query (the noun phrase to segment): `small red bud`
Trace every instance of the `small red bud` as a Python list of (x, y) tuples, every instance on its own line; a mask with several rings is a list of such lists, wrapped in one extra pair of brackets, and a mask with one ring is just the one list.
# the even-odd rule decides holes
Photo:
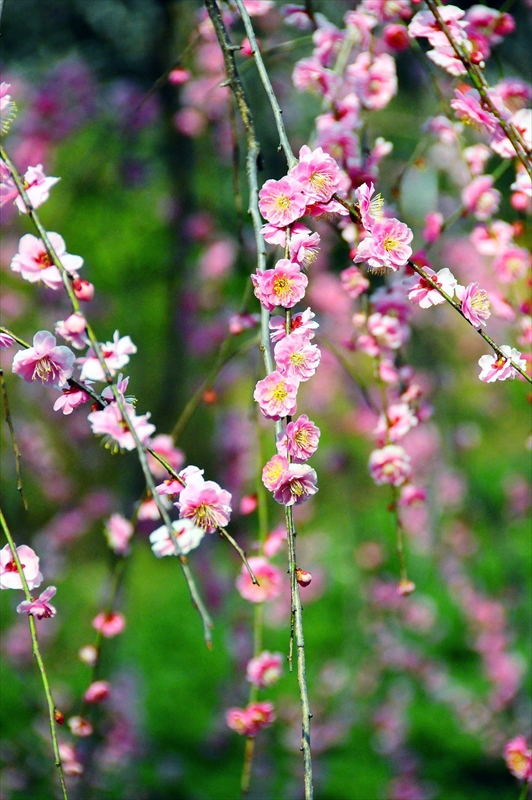
[(57, 709), (54, 709), (54, 718), (57, 724), (62, 725), (64, 724), (65, 720), (64, 714)]
[(305, 587), (309, 585), (312, 581), (312, 577), (311, 573), (305, 570), (299, 569), (301, 568), (296, 568), (296, 579), (298, 583), (301, 587)]
[(72, 282), (72, 287), (75, 295), (78, 300), (85, 302), (92, 300), (94, 293), (94, 286), (88, 281), (84, 279), (75, 278)]
[(203, 394), (203, 401), (208, 405), (215, 404), (218, 398), (217, 392), (212, 389), (207, 389)]
[(475, 50), (477, 51), (473, 51), (470, 55), (470, 58), (471, 62), (480, 66), (485, 66), (484, 61), (484, 57), (481, 51)]

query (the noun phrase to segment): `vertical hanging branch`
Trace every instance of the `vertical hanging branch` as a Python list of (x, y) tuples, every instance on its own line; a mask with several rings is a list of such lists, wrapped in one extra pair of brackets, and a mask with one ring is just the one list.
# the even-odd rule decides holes
[[(249, 212), (253, 225), (257, 248), (257, 270), (264, 273), (266, 266), (266, 256), (263, 237), (261, 232), (262, 221), (258, 205), (258, 169), (261, 161), (260, 148), (255, 131), (252, 115), (235, 62), (234, 52), (237, 48), (229, 40), (219, 8), (214, 0), (204, 0), (222, 50), (227, 76), (227, 83), (233, 91), (245, 130), (247, 145), (246, 168), (249, 186)], [(304, 780), (306, 800), (313, 800), (312, 764), (310, 742), (310, 721), (311, 715), (307, 689), (301, 600), (296, 576), (295, 528), (292, 507), (285, 507), (286, 514), (291, 592), (291, 608), (298, 660), (298, 680), (302, 712), (302, 750), (304, 758)], [(290, 168), (297, 163), (287, 138), (279, 108), (265, 68), (259, 53), (251, 22), (244, 6), (237, 0), (237, 5), (241, 14), (260, 74), (274, 112), (281, 144)], [(267, 375), (275, 370), (270, 347), (269, 323), (270, 312), (261, 304), (261, 349)], [(282, 428), (279, 420), (275, 424), (276, 434)]]

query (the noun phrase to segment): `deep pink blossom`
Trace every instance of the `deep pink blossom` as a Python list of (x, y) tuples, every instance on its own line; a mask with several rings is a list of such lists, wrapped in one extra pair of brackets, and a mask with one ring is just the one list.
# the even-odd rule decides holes
[(283, 657), (281, 653), (271, 653), (268, 651), (263, 651), (257, 656), (253, 658), (248, 662), (246, 670), (246, 679), (255, 686), (259, 688), (268, 688), (276, 683), (282, 675)]
[(236, 587), (243, 598), (253, 603), (259, 603), (272, 600), (281, 593), (282, 585), (282, 573), (278, 568), (269, 563), (266, 558), (259, 556), (253, 556), (248, 559), (249, 565), (255, 576), (259, 582), (259, 586), (253, 583), (244, 563), (242, 566), (241, 572), (236, 582)]
[[(117, 403), (112, 402), (102, 410), (96, 411), (87, 416), (95, 435), (103, 435), (109, 438), (107, 445), (115, 452), (119, 449), (132, 450), (136, 448), (135, 440), (128, 426)], [(146, 444), (147, 440), (155, 431), (155, 426), (148, 422), (151, 413), (137, 416), (134, 407), (126, 402), (126, 411), (130, 422), (142, 444)]]
[(297, 505), (306, 501), (318, 491), (316, 471), (307, 465), (292, 463), (288, 467), (281, 475), (277, 486), (274, 491), (273, 498), (280, 504), (287, 506)]
[(507, 767), (514, 776), (520, 780), (529, 782), (532, 781), (532, 750), (528, 745), (524, 736), (518, 736), (507, 742), (504, 748), (504, 757)]
[[(408, 300), (418, 303), (421, 308), (428, 308), (434, 305), (445, 303), (445, 298), (423, 277), (416, 274), (406, 282), (408, 289)], [(439, 287), (452, 297), (457, 284), (457, 280), (448, 268), (443, 268), (437, 273), (429, 267), (424, 266), (424, 271)]]
[(262, 215), (268, 222), (278, 227), (289, 225), (304, 215), (307, 203), (307, 199), (298, 181), (288, 176), (278, 181), (272, 180), (266, 181), (259, 193), (259, 208)]
[(77, 277), (72, 282), (72, 289), (76, 298), (83, 302), (90, 302), (93, 298), (95, 290), (94, 285), (87, 280)]
[(109, 546), (117, 555), (124, 555), (128, 553), (129, 549), (129, 543), (134, 531), (134, 527), (130, 520), (115, 512), (106, 522), (104, 528), (104, 533)]
[[(49, 198), (50, 190), (60, 179), (55, 177), (47, 177), (44, 173), (42, 163), (34, 167), (29, 167), (23, 177), (23, 181), (25, 189), (31, 204), (35, 210)], [(17, 197), (15, 202), (20, 212), (25, 214), (27, 210), (24, 202), (17, 192)]]
[(370, 473), (373, 479), (378, 485), (389, 484), (396, 486), (401, 486), (410, 475), (411, 470), (409, 457), (401, 446), (395, 445), (388, 445), (380, 449), (373, 451), (370, 456), (369, 463), (369, 467)]
[(258, 403), (261, 411), (263, 415), (274, 420), (294, 414), (296, 409), (296, 399), (299, 382), (281, 374), (279, 371), (274, 371), (265, 378), (259, 381), (256, 386), (253, 397)]
[(457, 296), (461, 302), (461, 308), (462, 312), (466, 318), (473, 326), (478, 328), (482, 325), (485, 325), (487, 320), (491, 315), (490, 304), (486, 290), (479, 288), (478, 282), (471, 282), (467, 287), (457, 286), (456, 291)]
[[(198, 547), (205, 534), (205, 529), (196, 525), (189, 519), (181, 519), (172, 523), (172, 528), (175, 534), (181, 553), (186, 554)], [(177, 555), (175, 546), (166, 526), (167, 525), (163, 525), (151, 533), (149, 537), (153, 553), (159, 558), (166, 556)]]
[(27, 382), (37, 380), (46, 385), (52, 385), (57, 388), (64, 386), (72, 375), (75, 358), (74, 354), (67, 346), (56, 346), (56, 339), (50, 332), (42, 330), (36, 333), (33, 340), (33, 347), (19, 351), (13, 359), (12, 370)]
[(425, 226), (423, 230), (422, 235), (426, 242), (430, 244), (434, 243), (440, 236), (444, 219), (443, 215), (439, 212), (429, 212), (425, 218)]
[(275, 455), (267, 462), (262, 471), (262, 480), (267, 489), (274, 491), (280, 482), (281, 476), (288, 467), (288, 462), (286, 456), (281, 453)]
[(480, 358), (478, 362), (481, 368), (480, 379), (485, 382), (493, 382), (497, 380), (505, 380), (515, 378), (518, 373), (512, 365), (510, 359), (523, 369), (526, 369), (527, 364), (525, 359), (521, 357), (521, 353), (517, 350), (507, 345), (503, 345), (500, 349), (504, 354), (505, 358), (496, 354), (492, 355), (485, 355)]
[(39, 619), (46, 618), (52, 618), (57, 613), (55, 607), (50, 604), (49, 601), (56, 594), (57, 590), (55, 586), (50, 586), (42, 592), (38, 598), (31, 601), (24, 601), (19, 604), (16, 609), (18, 613), (25, 613)]
[(462, 191), (461, 196), (462, 202), (466, 210), (471, 213), (479, 220), (485, 220), (491, 217), (498, 209), (501, 196), (500, 192), (493, 188), (493, 176), (482, 175), (475, 178)]
[[(25, 234), (20, 240), (18, 253), (13, 257), (10, 267), (13, 272), (20, 273), (21, 277), (29, 282), (42, 282), (51, 289), (56, 290), (62, 287), (63, 283), (60, 271), (54, 264), (48, 254), (43, 241), (39, 238), (30, 234)], [(67, 254), (65, 243), (62, 237), (54, 232), (48, 232), (48, 237), (52, 246), (66, 271), (71, 274), (75, 274), (83, 265), (83, 257)]]
[(484, 131), (488, 133), (493, 133), (499, 124), (497, 120), (490, 111), (484, 109), (480, 101), (480, 95), (476, 89), (471, 89), (464, 93), (458, 89), (455, 89), (455, 98), (450, 104), (457, 116), (462, 122), (472, 126), (480, 131)]
[(256, 736), (262, 728), (270, 726), (275, 720), (275, 716), (273, 704), (269, 702), (257, 702), (252, 704), (248, 705), (246, 709), (236, 708), (229, 709), (226, 713), (226, 722), (229, 728), (241, 735), (252, 737)]
[[(306, 335), (309, 340), (315, 336), (313, 331), (319, 327), (318, 323), (314, 321), (315, 315), (309, 306), (304, 312), (300, 312), (292, 315), (290, 322), (290, 333), (298, 332), (298, 333)], [(277, 342), (287, 336), (285, 317), (274, 316), (270, 318), (269, 327), (272, 332), (269, 336), (273, 342)]]
[(61, 396), (56, 400), (53, 406), (54, 411), (62, 410), (64, 415), (69, 415), (77, 408), (90, 400), (91, 396), (84, 390), (75, 386), (67, 388), (63, 388)]
[(277, 369), (280, 373), (296, 381), (304, 382), (312, 377), (319, 365), (321, 357), (321, 352), (318, 347), (310, 342), (307, 336), (296, 331), (285, 337), (275, 345), (274, 356)]
[(299, 265), (287, 259), (280, 259), (274, 269), (259, 271), (251, 276), (254, 287), (254, 293), (264, 307), (271, 311), (278, 306), (286, 308), (291, 308), (303, 298), (308, 282), (308, 278), (300, 269)]
[(340, 170), (335, 160), (320, 147), (312, 150), (304, 144), (299, 153), (299, 163), (289, 171), (289, 176), (295, 179), (299, 184), (306, 197), (307, 205), (317, 202), (327, 203), (338, 189), (340, 182)]
[(401, 52), (410, 48), (410, 43), (407, 28), (401, 24), (389, 24), (383, 30), (383, 39), (388, 48), (397, 52)]
[[(120, 337), (118, 330), (114, 330), (113, 341), (100, 344), (101, 351), (106, 364), (112, 376), (129, 362), (129, 355), (137, 353), (137, 348), (134, 344), (129, 336)], [(85, 356), (78, 359), (78, 363), (82, 364), (81, 380), (89, 379), (95, 381), (105, 381), (106, 377), (102, 367), (92, 348), (89, 348)]]
[(180, 513), (180, 517), (189, 519), (206, 533), (213, 533), (220, 527), (227, 526), (231, 515), (231, 495), (228, 491), (224, 490), (214, 481), (205, 481), (198, 470), (186, 478), (186, 486), (179, 495), (179, 499), (176, 503)]
[(126, 622), (124, 616), (119, 612), (109, 611), (111, 612), (101, 612), (93, 619), (92, 624), (93, 628), (102, 633), (103, 636), (107, 638), (112, 638), (120, 634), (124, 630)]
[(103, 680), (99, 680), (91, 683), (85, 692), (83, 699), (86, 704), (98, 704), (109, 698), (111, 691), (111, 684), (107, 681)]
[(405, 265), (412, 254), (412, 250), (409, 245), (413, 237), (412, 231), (405, 224), (394, 218), (387, 218), (374, 224), (371, 231), (358, 246), (354, 260), (356, 264), (362, 261), (367, 262), (369, 268), (374, 271), (382, 271), (388, 269), (395, 271), (400, 267)]
[(317, 232), (311, 232), (304, 226), (299, 223), (293, 223), (289, 244), (289, 250), (290, 260), (295, 262), (305, 267), (307, 267), (315, 261), (319, 252), (319, 246), (321, 238)]
[(319, 445), (320, 429), (310, 420), (306, 414), (301, 414), (296, 421), (289, 422), (285, 430), (280, 436), (277, 443), (277, 449), (282, 454), (287, 454), (293, 458), (295, 462), (305, 462), (315, 453)]

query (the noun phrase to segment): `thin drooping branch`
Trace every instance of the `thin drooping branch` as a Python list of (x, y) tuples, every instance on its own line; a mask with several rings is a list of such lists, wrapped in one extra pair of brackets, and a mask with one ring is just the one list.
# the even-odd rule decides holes
[(15, 461), (15, 466), (17, 478), (17, 490), (20, 494), (23, 506), (26, 511), (28, 510), (27, 502), (24, 494), (23, 487), (21, 467), (21, 456), (17, 441), (10, 410), (9, 404), (9, 400), (5, 383), (4, 374), (3, 370), (0, 366), (0, 382), (4, 408), (5, 419), (9, 430)]
[[(63, 800), (68, 800), (64, 774), (56, 732), (56, 709), (51, 692), (49, 681), (39, 647), (35, 621), (31, 613), (28, 617), (32, 644), (32, 652), (38, 666), (42, 681), (47, 704), (50, 731), (55, 765), (58, 771), (59, 778)], [(18, 555), (16, 547), (3, 513), (0, 508), (0, 523), (7, 540), (16, 569), (21, 581), (26, 601), (31, 602), (32, 598), (23, 568)]]

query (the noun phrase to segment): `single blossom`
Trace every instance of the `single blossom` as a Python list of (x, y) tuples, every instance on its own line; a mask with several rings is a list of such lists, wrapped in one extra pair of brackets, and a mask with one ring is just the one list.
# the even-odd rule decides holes
[(198, 470), (186, 478), (186, 486), (182, 491), (176, 504), (182, 519), (187, 518), (206, 533), (214, 533), (218, 528), (226, 526), (229, 522), (231, 514), (231, 495), (228, 491), (224, 490), (214, 481), (205, 481)]
[(401, 439), (414, 427), (418, 424), (418, 419), (409, 407), (407, 403), (393, 403), (388, 408), (386, 414), (381, 414), (374, 432), (380, 445), (383, 446), (388, 439), (391, 443), (395, 443)]
[(532, 781), (532, 750), (528, 745), (524, 736), (518, 736), (507, 742), (504, 748), (504, 758), (508, 768), (513, 775), (520, 780), (529, 782)]
[(67, 346), (56, 346), (56, 339), (50, 332), (42, 330), (36, 333), (33, 340), (33, 347), (20, 351), (15, 355), (12, 366), (12, 371), (17, 374), (27, 382), (38, 380), (43, 384), (50, 385), (60, 388), (65, 385), (73, 373), (75, 354)]
[[(425, 309), (435, 305), (444, 303), (445, 299), (425, 278), (416, 274), (413, 278), (409, 279), (406, 283), (408, 290), (408, 299), (419, 304), (420, 307)], [(424, 271), (442, 290), (452, 297), (457, 284), (457, 280), (448, 268), (443, 268), (437, 273), (429, 267), (425, 266)]]
[[(60, 179), (56, 177), (47, 177), (44, 173), (42, 163), (34, 167), (29, 167), (23, 177), (24, 186), (30, 202), (34, 209), (38, 208), (41, 205), (49, 198), (50, 190)], [(17, 191), (16, 205), (21, 213), (28, 213), (25, 204), (21, 196), (19, 196)]]
[(479, 378), (484, 382), (493, 382), (497, 380), (505, 380), (515, 378), (518, 373), (512, 365), (511, 360), (524, 370), (526, 369), (527, 363), (518, 350), (507, 345), (504, 345), (500, 348), (505, 357), (497, 355), (485, 355), (480, 358), (478, 363), (481, 368), (481, 372)]
[(297, 463), (305, 462), (315, 453), (319, 445), (320, 429), (309, 419), (307, 415), (301, 414), (296, 421), (289, 422), (284, 432), (280, 436), (277, 442), (277, 448), (280, 454), (288, 454)]
[(129, 543), (134, 531), (134, 527), (132, 523), (120, 514), (114, 513), (106, 522), (104, 528), (104, 534), (110, 548), (118, 555), (124, 555), (128, 553), (129, 549)]
[(388, 445), (372, 452), (369, 461), (369, 465), (370, 473), (374, 481), (379, 485), (388, 483), (394, 486), (400, 486), (409, 478), (411, 470), (410, 463), (410, 458), (406, 453), (403, 448), (397, 445)]
[(268, 688), (276, 683), (282, 675), (283, 657), (281, 653), (271, 653), (268, 651), (263, 651), (257, 656), (253, 658), (248, 662), (246, 670), (246, 679), (255, 686), (259, 688)]
[(19, 604), (16, 609), (18, 613), (25, 613), (39, 619), (46, 618), (52, 618), (56, 613), (56, 608), (49, 603), (49, 600), (56, 594), (57, 590), (55, 586), (50, 586), (42, 592), (38, 598), (31, 601), (24, 601)]
[(318, 491), (316, 471), (306, 464), (292, 463), (288, 467), (281, 475), (277, 486), (274, 491), (273, 496), (277, 503), (287, 506), (297, 505), (305, 502)]
[(374, 197), (375, 188), (373, 183), (364, 183), (356, 189), (354, 193), (358, 201), (358, 208), (362, 223), (367, 231), (371, 231), (376, 222), (381, 221), (383, 216), (382, 209), (385, 201), (379, 193)]
[(456, 293), (461, 303), (461, 308), (462, 312), (468, 321), (476, 328), (486, 324), (487, 319), (491, 316), (490, 304), (486, 290), (479, 288), (478, 282), (472, 282), (467, 287), (459, 286), (456, 287)]
[(90, 721), (78, 715), (69, 718), (67, 723), (71, 731), (72, 735), (80, 737), (88, 737), (92, 735), (93, 731), (93, 726)]
[[(175, 534), (180, 550), (181, 554), (185, 554), (198, 547), (205, 534), (205, 529), (196, 525), (189, 519), (182, 519), (172, 522), (172, 528)], [(166, 556), (177, 555), (176, 547), (165, 524), (151, 533), (149, 537), (152, 549), (155, 555), (159, 558)]]
[(254, 287), (254, 293), (264, 307), (271, 311), (276, 307), (291, 308), (303, 298), (308, 282), (307, 276), (301, 272), (299, 265), (287, 259), (282, 259), (277, 262), (275, 268), (256, 273), (251, 276)]
[(274, 491), (280, 483), (281, 476), (288, 467), (288, 461), (285, 455), (277, 454), (272, 457), (265, 465), (262, 472), (262, 480), (267, 489)]
[(112, 638), (120, 634), (125, 629), (125, 617), (119, 612), (109, 611), (111, 612), (101, 612), (92, 620), (92, 626), (106, 638)]
[(85, 692), (83, 699), (86, 704), (98, 704), (107, 699), (110, 695), (111, 689), (111, 685), (108, 681), (102, 680), (92, 682)]
[(249, 565), (255, 576), (259, 582), (259, 586), (253, 583), (245, 565), (242, 565), (241, 572), (236, 581), (236, 587), (243, 598), (253, 603), (259, 603), (271, 600), (280, 595), (282, 588), (282, 574), (280, 570), (268, 562), (267, 559), (261, 556), (253, 556), (248, 559)]
[(296, 332), (285, 337), (275, 345), (274, 356), (277, 369), (280, 373), (296, 381), (305, 382), (314, 375), (321, 359), (321, 352), (317, 346), (310, 343), (308, 338), (303, 334)]
[(397, 79), (395, 59), (387, 53), (376, 55), (366, 52), (362, 52), (357, 57), (354, 63), (348, 66), (346, 70), (347, 77), (352, 84), (355, 92), (364, 108), (372, 110), (377, 110), (385, 108), (397, 91)]
[(299, 384), (299, 381), (293, 379), (283, 375), (278, 371), (274, 371), (265, 378), (259, 381), (256, 386), (253, 397), (258, 403), (261, 411), (263, 415), (274, 420), (278, 420), (284, 417), (294, 414), (296, 409), (296, 397)]
[(80, 350), (85, 348), (88, 342), (88, 338), (86, 334), (86, 321), (82, 314), (76, 312), (65, 319), (57, 322), (55, 326), (55, 332), (60, 336), (71, 344), (75, 348)]
[(352, 299), (356, 299), (365, 292), (369, 288), (370, 284), (369, 280), (365, 277), (357, 267), (353, 266), (343, 270), (340, 274), (340, 276), (343, 288)]
[[(101, 352), (108, 369), (112, 376), (129, 362), (129, 355), (137, 353), (137, 348), (134, 344), (129, 336), (120, 337), (118, 330), (115, 330), (113, 337), (113, 341), (100, 344)], [(82, 368), (80, 376), (82, 380), (89, 379), (95, 381), (106, 381), (106, 376), (100, 363), (92, 348), (89, 348), (85, 357), (78, 359), (78, 363), (82, 364)]]
[(102, 410), (93, 412), (87, 416), (94, 434), (105, 436), (105, 445), (115, 453), (120, 449), (133, 450), (137, 447), (129, 426), (133, 428), (141, 444), (145, 445), (150, 437), (155, 431), (155, 426), (148, 422), (151, 413), (137, 416), (134, 407), (128, 403), (125, 404), (129, 425), (124, 419), (121, 410), (116, 402), (112, 402)]
[(226, 713), (226, 722), (229, 728), (241, 735), (252, 737), (256, 736), (262, 728), (270, 726), (275, 720), (275, 716), (273, 704), (269, 702), (257, 702), (252, 704), (248, 705), (246, 709), (236, 708), (229, 709)]
[(457, 116), (462, 122), (471, 126), (480, 131), (484, 131), (490, 133), (494, 133), (499, 124), (497, 120), (490, 111), (484, 109), (480, 101), (480, 95), (476, 89), (471, 89), (464, 93), (457, 88), (455, 91), (455, 100), (452, 100), (450, 104)]
[(284, 227), (291, 224), (304, 215), (307, 203), (307, 199), (298, 180), (288, 176), (278, 181), (272, 180), (266, 181), (259, 193), (259, 208), (262, 215), (268, 222), (277, 227)]
[[(23, 585), (14, 559), (9, 544), (7, 544), (0, 551), (0, 589), (22, 589)], [(39, 570), (39, 558), (31, 548), (25, 545), (20, 545), (16, 549), (28, 587), (30, 591), (38, 587), (42, 583), (43, 577)]]
[(90, 395), (85, 391), (75, 386), (73, 386), (62, 390), (62, 394), (55, 402), (53, 408), (54, 411), (62, 410), (64, 415), (69, 415), (78, 407), (91, 399)]
[[(20, 274), (23, 279), (29, 282), (42, 282), (51, 289), (56, 290), (62, 287), (63, 283), (60, 271), (51, 259), (42, 240), (31, 234), (25, 234), (20, 240), (18, 253), (13, 257), (10, 267), (12, 271)], [(83, 265), (83, 260), (80, 256), (67, 254), (64, 239), (56, 232), (48, 232), (48, 237), (53, 248), (66, 271), (70, 274), (75, 274)]]
[[(409, 334), (409, 329), (407, 325), (403, 324), (399, 318), (390, 314), (383, 314), (379, 312), (375, 312), (368, 317), (367, 322), (368, 333), (373, 337), (377, 345), (377, 355), (380, 348), (398, 349), (407, 341)], [(362, 337), (359, 337), (358, 344)]]
[(477, 177), (463, 189), (461, 196), (465, 209), (479, 220), (485, 220), (490, 218), (498, 209), (501, 196), (500, 192), (493, 188), (493, 177), (489, 175), (482, 175)]
[[(290, 322), (290, 333), (298, 332), (306, 335), (308, 339), (314, 338), (314, 330), (319, 327), (319, 323), (314, 321), (315, 315), (309, 307), (304, 311), (292, 315)], [(284, 317), (276, 316), (270, 317), (269, 327), (272, 332), (269, 336), (274, 343), (284, 338), (288, 335), (286, 329), (286, 322)]]
[(338, 189), (341, 177), (339, 167), (335, 160), (320, 147), (312, 150), (304, 144), (299, 153), (299, 163), (289, 171), (289, 176), (297, 181), (305, 195), (308, 206), (315, 202), (327, 203)]
[(525, 249), (514, 245), (503, 250), (494, 260), (492, 266), (498, 280), (504, 283), (511, 283), (526, 276), (527, 272), (531, 265), (531, 254)]
[(412, 254), (412, 250), (409, 244), (412, 240), (413, 236), (412, 232), (405, 224), (394, 218), (387, 218), (374, 224), (370, 232), (357, 247), (356, 254), (354, 259), (355, 263), (366, 261), (370, 270), (381, 271), (388, 269), (395, 271), (400, 267), (405, 265)]

